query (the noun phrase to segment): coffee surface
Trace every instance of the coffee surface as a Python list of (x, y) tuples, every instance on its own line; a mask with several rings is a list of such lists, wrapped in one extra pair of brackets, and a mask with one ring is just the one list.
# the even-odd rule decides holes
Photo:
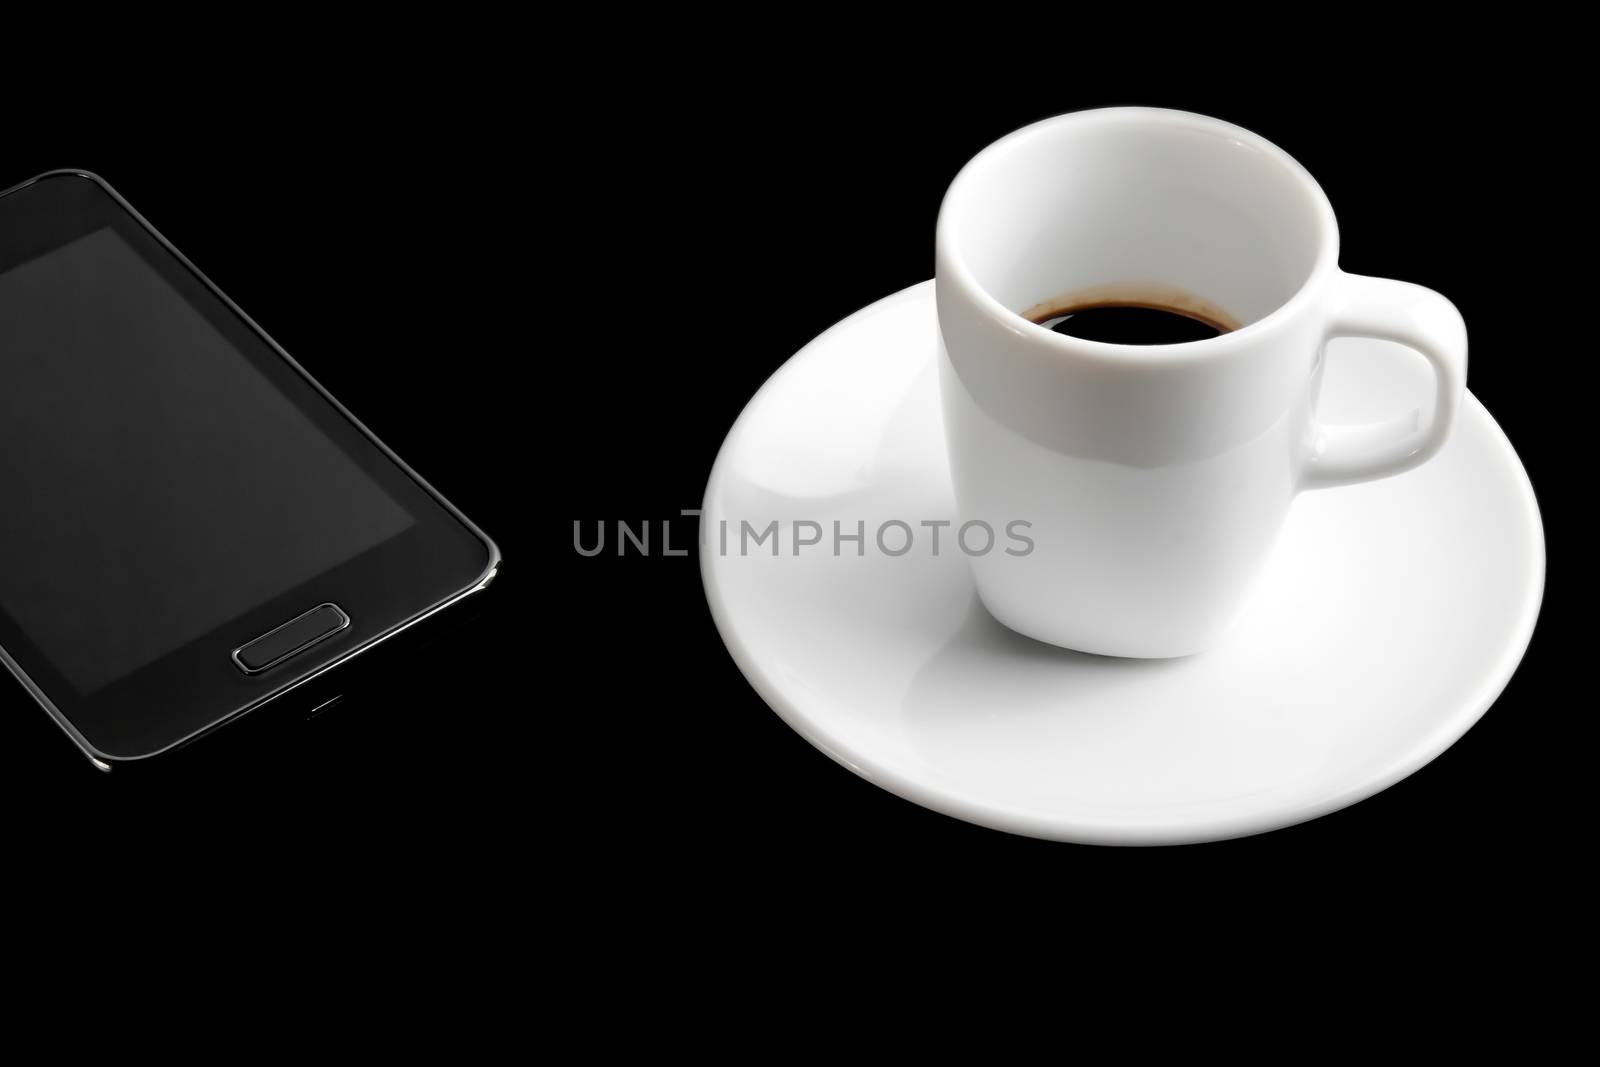
[(1031, 320), (1057, 333), (1094, 341), (1128, 345), (1166, 345), (1210, 339), (1230, 331), (1231, 327), (1196, 312), (1152, 304), (1103, 302), (1076, 307), (1043, 309), (1029, 316)]

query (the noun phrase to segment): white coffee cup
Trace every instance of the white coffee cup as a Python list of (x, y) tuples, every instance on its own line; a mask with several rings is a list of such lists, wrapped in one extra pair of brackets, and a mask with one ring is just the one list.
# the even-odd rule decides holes
[[(1426, 461), (1445, 441), (1464, 393), (1467, 336), (1460, 313), (1443, 296), (1414, 284), (1345, 274), (1337, 265), (1339, 237), (1332, 208), (1314, 179), (1286, 153), (1250, 131), (1204, 116), (1158, 109), (1116, 108), (1063, 115), (1023, 128), (983, 150), (962, 169), (945, 195), (936, 227), (936, 284), (946, 431), (960, 519), (1001, 529), (1022, 520), (1033, 550), (969, 557), (980, 599), (996, 620), (1029, 637), (1084, 652), (1133, 657), (1172, 657), (1204, 650), (1230, 623), (1262, 568), (1298, 491), (1394, 475)], [(1339, 336), (1378, 338), (1410, 346), (1429, 360), (1438, 378), (1434, 410), (1361, 426), (1325, 426), (1315, 417), (1325, 345)], [(1065, 336), (1026, 319), (1022, 312), (1062, 297), (1136, 301), (1209, 309), (1237, 320), (1239, 328), (1210, 339), (1170, 345), (1119, 345)]]

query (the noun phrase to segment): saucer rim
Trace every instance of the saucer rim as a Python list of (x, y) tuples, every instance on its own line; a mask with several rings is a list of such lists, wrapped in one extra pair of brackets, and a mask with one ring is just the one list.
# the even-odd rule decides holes
[[(1236, 839), (1308, 822), (1364, 801), (1424, 768), (1462, 737), (1495, 703), (1520, 665), (1535, 631), (1544, 595), (1547, 555), (1541, 512), (1527, 470), (1507, 435), (1484, 405), (1469, 390), (1462, 409), (1476, 411), (1494, 432), (1513, 464), (1523, 506), (1522, 514), (1531, 531), (1533, 573), (1514, 633), (1474, 699), (1464, 701), (1401, 758), (1327, 796), (1288, 807), (1268, 806), (1261, 810), (1219, 818), (1129, 824), (1114, 817), (1055, 816), (929, 787), (839, 742), (800, 709), (763, 670), (741, 638), (717, 584), (715, 558), (707, 538), (701, 538), (699, 557), (703, 591), (717, 632), (742, 675), (773, 712), (808, 743), (856, 775), (907, 801), (965, 822), (1022, 836), (1072, 843), (1110, 845), (1173, 845)], [(864, 319), (897, 304), (922, 299), (933, 302), (933, 282), (931, 278), (875, 300), (829, 326), (790, 355), (751, 396), (725, 434), (708, 478), (701, 505), (702, 525), (723, 474), (731, 444), (766, 394), (813, 348)]]

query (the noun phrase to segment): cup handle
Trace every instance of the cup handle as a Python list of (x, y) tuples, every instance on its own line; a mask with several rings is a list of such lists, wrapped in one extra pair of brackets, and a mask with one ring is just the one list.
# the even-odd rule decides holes
[(1429, 423), (1423, 427), (1419, 409), (1386, 421), (1352, 425), (1326, 425), (1313, 418), (1310, 447), (1302, 478), (1302, 488), (1320, 488), (1380, 478), (1405, 471), (1431, 459), (1448, 437), (1465, 392), (1467, 341), (1465, 325), (1459, 311), (1440, 293), (1406, 282), (1341, 273), (1335, 284), (1333, 309), (1324, 333), (1323, 344), (1336, 337), (1364, 337), (1395, 342), (1421, 353), (1433, 366), (1437, 383), (1434, 413)]

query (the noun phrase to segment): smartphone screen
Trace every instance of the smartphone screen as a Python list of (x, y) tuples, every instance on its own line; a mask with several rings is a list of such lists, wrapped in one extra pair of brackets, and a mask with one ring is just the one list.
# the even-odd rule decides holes
[(117, 232), (108, 225), (0, 272), (0, 610), (18, 623), (52, 666), (81, 696), (95, 693), (273, 597), (405, 532), (416, 518), (348, 456)]

